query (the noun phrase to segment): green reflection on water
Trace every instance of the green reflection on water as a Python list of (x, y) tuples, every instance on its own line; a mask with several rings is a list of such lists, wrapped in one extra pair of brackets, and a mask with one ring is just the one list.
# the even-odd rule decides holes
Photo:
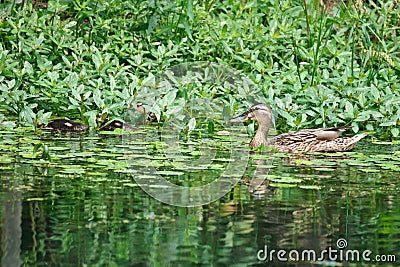
[[(224, 150), (216, 151), (216, 159), (205, 172), (200, 169), (190, 171), (181, 164), (168, 165), (168, 159), (150, 153), (144, 158), (143, 147), (150, 144), (132, 144), (132, 148), (127, 155), (119, 137), (61, 135), (54, 138), (48, 135), (26, 137), (3, 134), (0, 146), (0, 169), (2, 184), (1, 202), (2, 252), (2, 266), (145, 266), (187, 266), (262, 265), (255, 255), (266, 245), (272, 249), (312, 249), (319, 251), (330, 246), (335, 247), (338, 238), (346, 238), (349, 249), (370, 250), (375, 254), (394, 254), (399, 260), (400, 234), (399, 168), (400, 163), (397, 145), (377, 145), (363, 141), (354, 152), (341, 154), (276, 157), (270, 166), (262, 166), (256, 170), (257, 164), (264, 164), (272, 156), (254, 154), (242, 179), (226, 196), (210, 204), (193, 208), (180, 208), (163, 204), (147, 195), (135, 183), (131, 175), (135, 175), (135, 170), (126, 168), (123, 155), (140, 158), (143, 165), (150, 160), (175, 183), (204, 184), (218, 176), (221, 170), (230, 160), (224, 160)], [(248, 188), (254, 173), (268, 176), (267, 182), (252, 193)], [(182, 152), (183, 161), (198, 157), (195, 139)], [(48, 146), (51, 159), (41, 160), (41, 151), (33, 152), (34, 145), (42, 142)], [(275, 265), (290, 266), (286, 263), (275, 262)], [(398, 266), (395, 262), (386, 266)]]

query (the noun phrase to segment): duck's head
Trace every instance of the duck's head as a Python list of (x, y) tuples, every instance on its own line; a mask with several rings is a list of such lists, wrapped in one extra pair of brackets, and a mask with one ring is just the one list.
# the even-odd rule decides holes
[(269, 128), (271, 125), (273, 119), (271, 110), (267, 104), (258, 104), (254, 105), (247, 111), (241, 115), (234, 118), (229, 121), (232, 122), (241, 122), (249, 120), (256, 120), (259, 124), (261, 126), (265, 126)]

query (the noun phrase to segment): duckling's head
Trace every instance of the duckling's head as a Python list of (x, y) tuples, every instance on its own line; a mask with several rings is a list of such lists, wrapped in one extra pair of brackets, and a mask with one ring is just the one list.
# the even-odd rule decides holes
[(253, 105), (250, 109), (241, 115), (234, 118), (229, 121), (232, 122), (240, 122), (250, 120), (255, 120), (259, 123), (259, 127), (264, 127), (269, 128), (271, 125), (273, 119), (271, 110), (267, 104), (263, 104), (261, 103), (259, 104)]

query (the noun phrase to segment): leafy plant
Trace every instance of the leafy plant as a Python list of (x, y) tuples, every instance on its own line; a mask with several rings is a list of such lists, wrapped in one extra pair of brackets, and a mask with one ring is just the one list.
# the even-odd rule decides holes
[[(126, 111), (132, 108), (131, 104), (142, 97), (144, 86), (159, 72), (185, 62), (217, 62), (234, 68), (246, 75), (264, 92), (264, 101), (270, 103), (277, 117), (277, 129), (282, 132), (307, 127), (322, 127), (338, 125), (352, 125), (354, 131), (373, 131), (381, 138), (398, 137), (400, 121), (398, 104), (399, 47), (398, 24), (399, 10), (392, 2), (364, 3), (342, 2), (327, 10), (318, 0), (298, 1), (199, 1), (185, 0), (172, 2), (164, 1), (66, 1), (48, 1), (47, 8), (28, 2), (3, 11), (4, 19), (0, 21), (0, 73), (1, 103), (7, 121), (18, 119), (19, 124), (34, 124), (35, 117), (51, 112), (52, 116), (76, 118), (96, 128), (111, 118), (123, 118)], [(230, 88), (222, 83), (200, 87), (194, 82), (178, 89), (173, 101), (167, 101), (164, 93), (159, 95), (158, 110), (151, 110), (161, 119), (165, 116), (191, 99), (216, 99), (233, 110), (255, 104), (241, 102), (248, 93)]]

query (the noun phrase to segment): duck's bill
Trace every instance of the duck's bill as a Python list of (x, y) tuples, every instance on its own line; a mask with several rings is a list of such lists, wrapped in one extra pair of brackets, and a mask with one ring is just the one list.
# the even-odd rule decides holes
[(239, 116), (231, 119), (230, 121), (231, 123), (242, 122), (247, 120), (247, 114), (243, 114)]

